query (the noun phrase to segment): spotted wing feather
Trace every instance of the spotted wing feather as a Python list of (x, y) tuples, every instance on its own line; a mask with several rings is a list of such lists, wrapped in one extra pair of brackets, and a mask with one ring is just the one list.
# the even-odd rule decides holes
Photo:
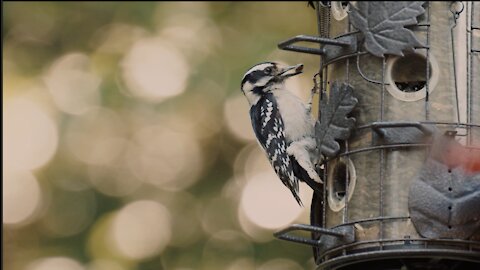
[(262, 97), (255, 105), (251, 107), (250, 112), (251, 119), (254, 131), (258, 141), (265, 151), (272, 166), (284, 185), (288, 187), (299, 204), (302, 205), (301, 201), (298, 194), (299, 187), (298, 180), (294, 174), (292, 162), (287, 152), (287, 144), (285, 136), (284, 125), (282, 118), (278, 110), (277, 103), (273, 95), (269, 94)]

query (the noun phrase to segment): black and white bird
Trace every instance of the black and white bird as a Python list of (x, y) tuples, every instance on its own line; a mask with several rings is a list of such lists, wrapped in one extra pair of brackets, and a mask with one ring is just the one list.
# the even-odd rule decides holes
[(303, 205), (299, 196), (299, 180), (303, 181), (318, 192), (318, 183), (323, 183), (315, 170), (316, 155), (316, 141), (314, 137), (314, 121), (311, 116), (311, 101), (307, 105), (299, 98), (285, 88), (285, 80), (302, 72), (304, 65), (287, 66), (273, 62), (265, 62), (256, 65), (249, 69), (244, 76), (241, 83), (241, 89), (250, 104), (250, 115), (253, 128), (258, 142), (262, 147), (276, 173), (284, 185), (288, 187), (299, 204)]

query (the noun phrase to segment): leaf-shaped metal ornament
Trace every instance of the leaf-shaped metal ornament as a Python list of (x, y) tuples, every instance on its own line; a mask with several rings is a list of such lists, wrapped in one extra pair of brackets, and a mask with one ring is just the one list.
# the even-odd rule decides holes
[(426, 11), (422, 6), (424, 1), (388, 1), (383, 2), (379, 1), (358, 1), (352, 8), (350, 12), (350, 18), (353, 25), (362, 32), (365, 38), (364, 45), (367, 51), (376, 56), (381, 57), (385, 54), (390, 54), (403, 56), (403, 51), (407, 50), (412, 51), (416, 47), (423, 46), (412, 31), (403, 27), (417, 24), (417, 17)]
[(473, 152), (455, 140), (456, 131), (448, 131), (443, 134), (435, 133), (429, 156), (426, 161), (413, 180), (410, 186), (408, 204), (411, 220), (419, 234), (428, 238), (448, 238), (467, 239), (475, 233), (480, 233), (480, 213), (479, 209), (480, 203), (480, 172), (470, 171), (468, 167), (470, 159), (475, 156), (469, 156)]
[(464, 171), (461, 167), (451, 168), (433, 159), (428, 159), (410, 186), (409, 197), (409, 208), (411, 220), (420, 235), (429, 238), (451, 238), (468, 239), (471, 235), (480, 230), (480, 174), (471, 174)]
[(335, 81), (331, 87), (328, 102), (325, 97), (320, 100), (321, 111), (320, 120), (316, 123), (315, 128), (317, 143), (322, 154), (326, 156), (333, 157), (339, 152), (340, 148), (339, 143), (335, 140), (345, 140), (349, 138), (351, 131), (355, 124), (355, 118), (346, 116), (351, 112), (358, 102), (357, 98), (353, 97), (353, 90), (352, 86), (346, 83), (340, 83)]

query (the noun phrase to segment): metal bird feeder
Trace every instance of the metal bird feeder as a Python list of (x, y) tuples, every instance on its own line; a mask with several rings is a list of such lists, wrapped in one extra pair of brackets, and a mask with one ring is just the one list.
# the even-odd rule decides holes
[[(280, 49), (320, 56), (319, 72), (314, 81), (320, 93), (319, 118), (316, 125), (317, 142), (324, 159), (319, 170), (325, 183), (322, 192), (315, 192), (311, 206), (311, 224), (296, 224), (274, 234), (281, 239), (312, 246), (317, 269), (480, 269), (480, 170), (468, 166), (473, 162), (479, 162), (480, 150), (480, 2), (326, 2), (314, 2), (319, 32), (318, 36), (299, 35), (279, 44)], [(299, 41), (320, 44), (317, 48), (294, 45)], [(311, 232), (311, 238), (299, 235), (301, 231)]]

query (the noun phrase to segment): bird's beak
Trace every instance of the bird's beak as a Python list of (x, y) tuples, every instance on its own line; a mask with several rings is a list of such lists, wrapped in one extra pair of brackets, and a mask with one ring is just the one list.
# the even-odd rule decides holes
[(290, 66), (283, 68), (282, 68), (278, 74), (278, 76), (284, 79), (288, 78), (289, 77), (294, 76), (298, 74), (302, 73), (303, 69), (303, 64), (297, 64), (299, 65)]

